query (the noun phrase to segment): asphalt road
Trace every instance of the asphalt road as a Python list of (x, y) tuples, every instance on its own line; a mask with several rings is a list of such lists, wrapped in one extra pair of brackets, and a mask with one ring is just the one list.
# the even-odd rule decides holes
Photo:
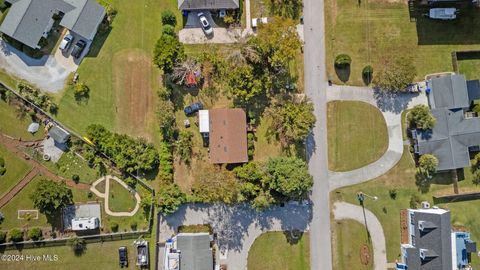
[(324, 0), (304, 0), (304, 42), (305, 92), (312, 101), (314, 105), (314, 111), (317, 121), (310, 137), (307, 141), (307, 155), (309, 159), (309, 168), (310, 172), (314, 178), (314, 184), (311, 197), (313, 203), (312, 210), (312, 220), (310, 226), (311, 248), (310, 246), (311, 270), (332, 270), (331, 234), (330, 221), (329, 192), (327, 144), (327, 133), (326, 112), (327, 94), (326, 96), (327, 83), (325, 67), (325, 57)]

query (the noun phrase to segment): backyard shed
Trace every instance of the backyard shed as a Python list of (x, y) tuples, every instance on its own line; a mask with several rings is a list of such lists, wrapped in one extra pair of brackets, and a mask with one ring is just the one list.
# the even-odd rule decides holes
[(75, 231), (81, 231), (98, 229), (100, 224), (99, 221), (100, 220), (96, 217), (85, 217), (83, 218), (76, 218), (72, 219), (72, 230)]
[(68, 141), (70, 137), (70, 133), (64, 129), (57, 125), (54, 125), (54, 126), (50, 128), (48, 132), (50, 137), (54, 139), (55, 142), (60, 144), (64, 144)]

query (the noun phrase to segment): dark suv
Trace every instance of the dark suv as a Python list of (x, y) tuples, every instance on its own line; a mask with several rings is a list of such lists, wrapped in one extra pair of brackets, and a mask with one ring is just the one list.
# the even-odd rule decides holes
[(198, 102), (196, 103), (194, 103), (184, 108), (184, 112), (186, 115), (190, 115), (196, 113), (198, 111), (203, 109), (203, 107), (202, 103)]
[(71, 55), (76, 58), (79, 58), (84, 50), (86, 46), (86, 42), (82, 40), (79, 40), (75, 45), (72, 51)]
[(119, 263), (121, 268), (126, 267), (128, 267), (128, 261), (127, 248), (124, 246), (123, 246), (119, 248)]

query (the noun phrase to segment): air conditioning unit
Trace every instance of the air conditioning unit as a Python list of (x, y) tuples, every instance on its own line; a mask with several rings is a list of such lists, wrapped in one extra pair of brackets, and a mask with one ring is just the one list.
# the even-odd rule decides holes
[(422, 201), (421, 203), (421, 207), (424, 209), (429, 209), (430, 207), (430, 203), (427, 201)]

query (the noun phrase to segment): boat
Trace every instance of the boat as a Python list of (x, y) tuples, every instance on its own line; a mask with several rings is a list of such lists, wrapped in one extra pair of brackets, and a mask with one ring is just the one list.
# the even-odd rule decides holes
[(149, 265), (149, 256), (148, 245), (148, 241), (144, 240), (137, 240), (135, 242), (137, 254), (137, 258), (136, 265), (141, 267), (145, 267)]
[(456, 19), (458, 13), (456, 8), (434, 8), (430, 9), (428, 14), (427, 16), (432, 19), (445, 20), (452, 20)]

